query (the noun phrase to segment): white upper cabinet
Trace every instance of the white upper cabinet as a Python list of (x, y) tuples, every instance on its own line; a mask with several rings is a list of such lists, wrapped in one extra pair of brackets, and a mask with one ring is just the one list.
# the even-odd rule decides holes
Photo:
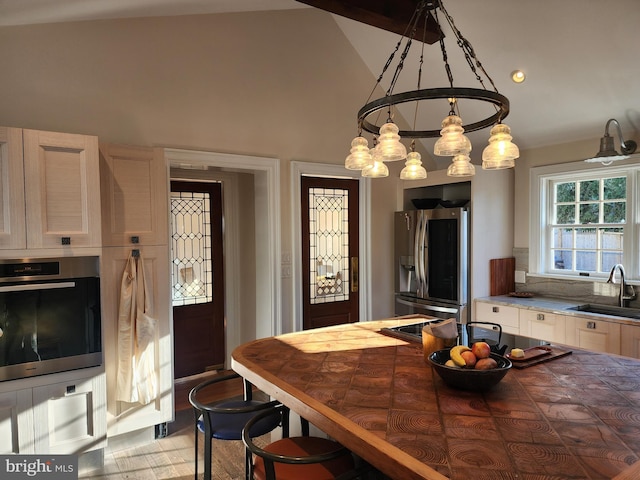
[(162, 148), (156, 149), (122, 145), (100, 144), (100, 157), (102, 200), (102, 229), (104, 246), (151, 245), (167, 245), (169, 236), (168, 227), (168, 172)]
[(0, 199), (0, 249), (38, 249), (47, 248), (62, 249), (78, 247), (101, 247), (100, 220), (100, 189), (97, 137), (91, 136), (9, 128), (0, 128), (0, 167), (2, 171)]
[(22, 130), (15, 128), (0, 127), (0, 248), (13, 249), (25, 248), (26, 244), (25, 215), (23, 150), (22, 145)]

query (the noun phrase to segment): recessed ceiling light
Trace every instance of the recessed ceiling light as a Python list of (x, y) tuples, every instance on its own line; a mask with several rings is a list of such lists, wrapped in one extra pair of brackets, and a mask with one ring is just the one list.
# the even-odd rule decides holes
[(511, 78), (513, 82), (517, 83), (521, 83), (525, 81), (526, 77), (525, 73), (521, 70), (514, 70), (511, 74)]

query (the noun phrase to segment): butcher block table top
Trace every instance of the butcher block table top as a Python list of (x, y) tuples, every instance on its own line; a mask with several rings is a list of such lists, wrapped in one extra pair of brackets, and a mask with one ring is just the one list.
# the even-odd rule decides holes
[(406, 318), (357, 323), (300, 332), (253, 341), (236, 348), (232, 355), (232, 368), (263, 391), (283, 403), (393, 479), (520, 479), (524, 480), (567, 479), (639, 479), (640, 473), (640, 360), (573, 349), (570, 355), (524, 369), (511, 369), (497, 386), (485, 393), (467, 392), (447, 387), (425, 362), (420, 345), (381, 334), (379, 328), (417, 322)]

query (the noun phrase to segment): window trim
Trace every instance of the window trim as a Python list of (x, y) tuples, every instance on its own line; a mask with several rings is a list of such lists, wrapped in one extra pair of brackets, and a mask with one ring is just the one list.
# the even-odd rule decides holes
[(549, 271), (544, 263), (548, 256), (548, 246), (550, 241), (547, 230), (547, 221), (553, 213), (550, 195), (554, 195), (550, 187), (551, 181), (567, 175), (576, 180), (597, 177), (626, 176), (628, 180), (627, 185), (627, 222), (625, 226), (625, 234), (623, 246), (623, 263), (628, 280), (640, 281), (640, 267), (637, 262), (640, 257), (640, 246), (637, 241), (640, 237), (640, 210), (638, 189), (640, 185), (640, 167), (637, 163), (606, 166), (599, 164), (586, 164), (582, 162), (563, 163), (530, 168), (530, 216), (529, 239), (529, 275), (539, 277), (569, 279), (574, 280), (599, 281), (608, 279), (608, 274), (591, 272), (587, 277), (578, 273), (564, 274)]

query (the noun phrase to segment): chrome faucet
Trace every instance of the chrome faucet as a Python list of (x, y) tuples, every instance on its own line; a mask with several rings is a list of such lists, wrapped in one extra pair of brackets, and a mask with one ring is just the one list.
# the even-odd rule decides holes
[[(611, 283), (615, 284), (614, 277), (615, 270), (618, 269), (620, 273), (620, 284), (619, 299), (618, 297), (620, 307), (628, 307), (629, 301), (636, 298), (636, 294), (632, 285), (627, 285), (625, 282), (625, 272), (622, 264), (617, 264), (612, 267), (607, 283)], [(631, 293), (630, 295), (627, 295), (627, 289), (629, 289)]]

